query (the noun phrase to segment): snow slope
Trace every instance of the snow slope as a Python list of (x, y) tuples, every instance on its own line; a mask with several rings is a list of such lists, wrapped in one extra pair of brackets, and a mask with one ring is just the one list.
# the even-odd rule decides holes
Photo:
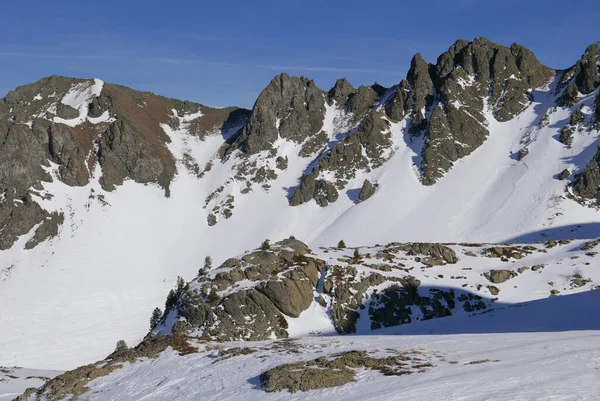
[(27, 388), (38, 387), (42, 386), (46, 381), (62, 373), (61, 371), (27, 369), (12, 367), (4, 367), (0, 366), (0, 401), (9, 401), (13, 399), (24, 392)]
[[(549, 115), (549, 124), (539, 129), (538, 122), (555, 101), (552, 87), (535, 93), (536, 101), (514, 120), (501, 124), (488, 115), (491, 133), (487, 141), (471, 155), (457, 162), (452, 170), (430, 188), (420, 185), (413, 163), (420, 153), (420, 140), (406, 136), (403, 122), (391, 126), (395, 153), (383, 167), (358, 176), (336, 202), (322, 209), (313, 202), (291, 208), (286, 197), (311, 160), (297, 156), (300, 146), (279, 138), (276, 155), (289, 157), (289, 166), (271, 184), (269, 192), (257, 186), (249, 194), (241, 195), (242, 185), (233, 179), (235, 158), (220, 164), (215, 155), (224, 140), (218, 133), (200, 140), (186, 133), (190, 116), (172, 116), (181, 122), (177, 131), (163, 126), (172, 141), (168, 148), (180, 160), (188, 152), (201, 167), (213, 161), (213, 169), (200, 179), (189, 172), (180, 161), (169, 199), (159, 187), (127, 181), (114, 192), (104, 192), (95, 180), (85, 187), (68, 187), (57, 180), (43, 186), (54, 197), (39, 201), (45, 208), (64, 211), (65, 221), (58, 236), (28, 251), (23, 248), (33, 231), (8, 251), (0, 251), (0, 303), (3, 307), (0, 317), (0, 360), (2, 364), (67, 369), (106, 356), (119, 338), (133, 344), (147, 333), (151, 311), (163, 303), (178, 274), (189, 280), (195, 276), (206, 255), (211, 255), (215, 263), (258, 246), (264, 238), (275, 240), (294, 235), (314, 248), (333, 245), (343, 238), (349, 246), (402, 241), (481, 242), (554, 238), (593, 238), (599, 234), (600, 213), (565, 198), (564, 183), (554, 177), (565, 168), (582, 168), (596, 150), (599, 131), (578, 133), (570, 150), (556, 140), (558, 130), (566, 123), (571, 110), (557, 109)], [(234, 214), (211, 228), (206, 224), (208, 211), (228, 195), (236, 196)], [(355, 204), (356, 193), (365, 178), (380, 184), (377, 193), (365, 203)], [(347, 131), (346, 121), (329, 116), (324, 127), (331, 139)], [(520, 162), (510, 156), (528, 142), (530, 154)], [(205, 198), (227, 182), (224, 192), (205, 207)], [(74, 96), (73, 105), (85, 103), (87, 96)], [(580, 100), (591, 107), (594, 93)]]
[[(370, 400), (408, 399), (413, 400), (459, 400), (468, 401), (491, 400), (596, 400), (599, 389), (600, 352), (598, 348), (600, 313), (595, 306), (600, 300), (600, 291), (584, 293), (523, 304), (518, 307), (500, 309), (475, 317), (460, 319), (450, 318), (412, 324), (401, 328), (382, 329), (369, 336), (344, 336), (305, 338), (294, 342), (231, 343), (225, 344), (197, 343), (200, 353), (181, 356), (169, 348), (156, 359), (147, 359), (126, 365), (107, 376), (96, 379), (89, 384), (90, 390), (85, 396), (98, 401), (120, 399), (143, 400), (321, 400), (325, 399)], [(259, 374), (278, 365), (330, 356), (343, 351), (366, 350), (379, 356), (417, 348), (419, 355), (434, 366), (422, 373), (387, 377), (371, 370), (357, 369), (355, 382), (339, 387), (295, 393), (265, 393), (260, 387)], [(255, 347), (258, 352), (227, 358), (219, 358), (219, 350), (237, 347)]]

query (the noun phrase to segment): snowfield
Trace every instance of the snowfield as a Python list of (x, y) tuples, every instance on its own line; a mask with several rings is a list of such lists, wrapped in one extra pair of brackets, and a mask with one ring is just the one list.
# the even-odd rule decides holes
[[(600, 333), (600, 313), (596, 306), (600, 300), (600, 290), (554, 298), (502, 308), (474, 317), (456, 318), (452, 317), (375, 331), (370, 335), (329, 336), (253, 343), (216, 343), (192, 342), (200, 349), (198, 353), (182, 356), (168, 347), (157, 359), (142, 359), (89, 383), (90, 390), (82, 398), (101, 401), (121, 399), (134, 400), (317, 400), (334, 399), (357, 400), (452, 400), (471, 401), (494, 400), (596, 400), (600, 389)], [(376, 356), (385, 356), (398, 351), (417, 350), (419, 357), (433, 366), (423, 372), (389, 377), (367, 369), (356, 369), (356, 381), (339, 387), (295, 393), (284, 392), (268, 393), (261, 389), (259, 376), (263, 372), (281, 364), (327, 357), (349, 350), (366, 350)], [(236, 347), (253, 347), (254, 353), (229, 357), (221, 357), (218, 352)]]
[[(570, 149), (557, 141), (558, 130), (567, 122), (572, 109), (553, 109), (554, 95), (552, 87), (534, 92), (535, 102), (511, 122), (500, 123), (487, 113), (491, 134), (482, 146), (460, 161), (433, 186), (421, 186), (414, 163), (420, 157), (421, 139), (407, 136), (404, 122), (393, 124), (390, 131), (395, 147), (390, 160), (380, 168), (359, 175), (337, 201), (322, 209), (313, 202), (290, 208), (287, 196), (311, 160), (297, 156), (301, 146), (281, 139), (277, 143), (277, 156), (289, 156), (289, 165), (271, 184), (269, 192), (256, 185), (250, 193), (242, 194), (243, 187), (232, 178), (235, 156), (222, 164), (215, 156), (224, 139), (218, 133), (201, 140), (187, 134), (187, 122), (201, 115), (172, 117), (181, 121), (177, 130), (162, 126), (172, 142), (167, 145), (178, 161), (178, 171), (167, 198), (162, 188), (127, 181), (114, 192), (105, 192), (98, 183), (99, 168), (92, 172), (96, 178), (86, 187), (68, 187), (57, 180), (45, 184), (38, 200), (44, 209), (64, 211), (65, 221), (58, 236), (28, 251), (23, 247), (35, 230), (23, 237), (9, 250), (0, 251), (0, 339), (0, 364), (52, 369), (68, 369), (106, 357), (120, 338), (134, 345), (148, 332), (150, 314), (155, 307), (163, 307), (167, 292), (173, 287), (177, 276), (193, 279), (208, 254), (216, 264), (258, 246), (266, 237), (274, 241), (293, 235), (310, 245), (319, 258), (318, 246), (334, 246), (341, 238), (350, 246), (382, 244), (394, 241), (461, 242), (527, 241), (566, 238), (591, 239), (599, 236), (600, 214), (565, 197), (565, 182), (555, 178), (564, 169), (581, 170), (597, 150), (599, 131), (578, 132)], [(483, 365), (480, 378), (473, 376), (472, 388), (481, 388), (493, 375), (521, 388), (538, 366), (553, 363), (569, 343), (585, 358), (581, 365), (564, 354), (565, 360), (549, 368), (547, 383), (558, 394), (575, 394), (567, 389), (593, 373), (584, 374), (583, 364), (594, 364), (585, 352), (586, 332), (569, 337), (565, 334), (536, 334), (484, 337), (483, 343), (511, 344), (511, 357), (499, 357), (491, 348), (491, 356), (517, 365), (527, 349), (552, 341), (558, 342), (537, 362), (531, 357), (528, 377), (521, 370), (503, 369), (503, 363)], [(518, 302), (548, 297), (547, 281), (562, 282), (561, 276), (573, 273), (549, 269), (521, 292), (507, 290), (500, 293), (502, 302)], [(458, 377), (474, 367), (449, 367), (435, 371), (441, 394), (456, 390), (458, 400), (464, 393)], [(214, 206), (229, 195), (235, 196), (233, 215), (212, 227), (207, 225), (207, 215)], [(290, 326), (295, 334), (310, 334), (305, 322), (315, 323), (315, 330), (324, 331), (327, 321), (317, 308)], [(348, 130), (346, 121), (330, 109), (323, 128), (332, 139)], [(99, 82), (70, 95), (63, 102), (83, 111)], [(380, 184), (373, 198), (356, 205), (356, 194), (365, 178)], [(212, 162), (213, 168), (201, 179), (188, 171), (181, 160), (189, 153), (200, 167)], [(466, 361), (480, 352), (462, 343), (459, 335), (447, 344)], [(573, 364), (574, 374), (559, 380), (552, 369), (563, 363)], [(235, 382), (229, 378), (215, 376), (212, 392)], [(432, 337), (419, 337), (410, 346), (435, 347)], [(581, 98), (588, 119), (596, 92)], [(526, 144), (530, 153), (520, 162), (512, 156)], [(205, 205), (206, 198), (226, 182), (224, 192)], [(548, 125), (538, 125), (547, 110), (551, 110)], [(417, 375), (398, 379), (402, 381), (426, 380)], [(315, 398), (337, 394), (332, 390), (314, 395)], [(366, 373), (363, 380), (383, 380)], [(597, 274), (595, 260), (588, 275)], [(401, 384), (398, 390), (384, 388), (380, 391), (405, 391)], [(372, 336), (359, 340), (339, 340), (371, 342)], [(41, 199), (45, 192), (53, 195), (52, 199)], [(253, 393), (252, 384), (246, 383), (246, 390)], [(571, 253), (557, 257), (567, 261)]]

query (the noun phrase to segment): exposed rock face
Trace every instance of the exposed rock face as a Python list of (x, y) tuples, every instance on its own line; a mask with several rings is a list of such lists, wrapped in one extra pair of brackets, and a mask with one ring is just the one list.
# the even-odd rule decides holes
[[(388, 151), (391, 141), (389, 130), (389, 123), (381, 112), (371, 111), (363, 121), (355, 134), (349, 136), (339, 143), (321, 159), (317, 167), (310, 173), (301, 178), (300, 184), (294, 193), (290, 201), (290, 205), (295, 206), (310, 200), (319, 175), (321, 171), (333, 171), (336, 179), (335, 188), (342, 189), (346, 185), (348, 180), (355, 177), (356, 172), (360, 169), (369, 171), (382, 165), (390, 155)], [(327, 205), (323, 202), (318, 202), (322, 207)]]
[(422, 180), (425, 185), (431, 185), (453, 166), (455, 161), (469, 154), (484, 142), (488, 134), (487, 124), (484, 115), (484, 100), (489, 96), (488, 102), (496, 119), (500, 121), (507, 121), (525, 109), (532, 102), (529, 90), (543, 85), (549, 81), (553, 74), (552, 70), (541, 65), (530, 51), (514, 43), (510, 48), (503, 47), (483, 38), (476, 38), (472, 43), (460, 39), (445, 53), (438, 58), (437, 64), (429, 69), (435, 86), (436, 100), (432, 106), (426, 129), (426, 139), (423, 151)]
[(532, 246), (528, 245), (524, 246), (493, 246), (485, 249), (483, 253), (484, 256), (494, 258), (499, 258), (505, 260), (512, 258), (517, 259), (522, 259), (527, 255), (532, 253), (536, 248)]
[(378, 273), (373, 273), (362, 279), (356, 280), (356, 270), (352, 268), (343, 269), (334, 265), (330, 278), (331, 282), (324, 291), (332, 297), (331, 312), (331, 316), (334, 326), (338, 333), (352, 333), (356, 332), (356, 323), (361, 314), (357, 311), (363, 304), (366, 291), (371, 287), (381, 284), (386, 281), (385, 277)]
[[(138, 130), (127, 122), (120, 120), (111, 124), (101, 138), (98, 154), (99, 161), (105, 172), (102, 177), (101, 182), (106, 189), (111, 190), (117, 185), (122, 184), (125, 178), (131, 178), (138, 182), (145, 183), (157, 181), (167, 190), (175, 170), (175, 162), (166, 149), (152, 148), (149, 141), (145, 140), (144, 131)], [(131, 149), (137, 149), (133, 153)]]
[(410, 94), (410, 90), (409, 85), (407, 80), (402, 80), (399, 85), (395, 87), (393, 93), (385, 104), (385, 110), (386, 114), (392, 121), (397, 122), (404, 118), (406, 112), (408, 107), (408, 103)]
[(407, 255), (421, 255), (426, 257), (421, 259), (421, 262), (427, 266), (442, 265), (449, 263), (449, 264), (453, 264), (457, 262), (458, 258), (454, 250), (444, 245), (435, 243), (407, 243), (405, 244), (399, 244), (395, 247), (390, 247), (390, 251), (396, 249), (401, 250), (407, 253)]
[(426, 108), (430, 107), (434, 99), (434, 85), (430, 73), (430, 67), (419, 52), (411, 59), (411, 65), (407, 75), (407, 81), (411, 89), (411, 95), (406, 103), (406, 107), (412, 110), (411, 119), (411, 132), (417, 132), (425, 128), (426, 124), (426, 119), (425, 112)]
[(491, 282), (495, 284), (499, 284), (504, 282), (518, 275), (518, 273), (514, 271), (510, 270), (503, 269), (501, 270), (491, 270), (483, 275)]
[(344, 78), (342, 78), (337, 80), (335, 84), (328, 93), (330, 103), (335, 102), (338, 106), (345, 107), (347, 103), (349, 98), (357, 90)]
[(463, 309), (468, 312), (486, 309), (487, 305), (480, 296), (459, 290), (429, 289), (428, 294), (424, 295), (419, 292), (418, 285), (404, 283), (400, 285), (393, 285), (374, 295), (369, 305), (369, 315), (371, 319), (371, 329), (411, 323), (414, 319), (412, 307), (418, 307), (422, 315), (422, 320), (450, 316), (455, 308), (462, 303)]
[(300, 144), (306, 139), (318, 133), (322, 127), (325, 110), (325, 94), (315, 85), (314, 81), (303, 78), (291, 77), (286, 74), (280, 74), (274, 78), (259, 96), (254, 106), (249, 120), (240, 133), (238, 144), (245, 153), (251, 154), (271, 149), (272, 143), (279, 137), (288, 139)]
[(358, 196), (358, 202), (362, 202), (368, 199), (375, 193), (376, 189), (376, 185), (373, 185), (369, 180), (365, 179), (361, 188), (360, 192)]
[(354, 377), (356, 369), (370, 369), (378, 371), (387, 376), (397, 376), (420, 372), (424, 372), (428, 368), (432, 368), (432, 364), (419, 358), (416, 352), (410, 350), (402, 352), (394, 352), (393, 355), (378, 358), (370, 355), (365, 351), (351, 351), (303, 362), (280, 365), (260, 374), (261, 387), (267, 392), (274, 392), (286, 390), (290, 392), (306, 391), (340, 386), (355, 381)]
[(64, 218), (58, 213), (47, 212), (37, 204), (36, 199), (40, 196), (35, 190), (43, 190), (43, 183), (54, 180), (48, 172), (53, 162), (55, 178), (68, 186), (83, 186), (88, 184), (97, 165), (102, 169), (101, 183), (105, 190), (112, 190), (128, 178), (140, 183), (155, 183), (163, 187), (168, 196), (169, 184), (175, 172), (175, 161), (165, 144), (170, 140), (159, 124), (174, 124), (173, 109), (181, 115), (202, 111), (203, 116), (190, 122), (190, 133), (200, 136), (210, 133), (220, 133), (220, 129), (235, 120), (239, 123), (243, 116), (236, 108), (214, 110), (194, 103), (165, 98), (149, 93), (144, 93), (97, 80), (75, 79), (53, 76), (11, 91), (0, 103), (0, 194), (4, 194), (0, 201), (0, 249), (11, 247), (18, 236), (28, 233), (36, 224), (42, 223), (26, 246), (30, 247), (57, 234)]
[(334, 185), (328, 181), (322, 180), (317, 180), (315, 184), (315, 191), (313, 197), (318, 205), (322, 207), (326, 206), (330, 203), (335, 202), (338, 198), (338, 192)]
[(584, 94), (592, 93), (600, 84), (600, 73), (597, 60), (600, 55), (600, 41), (589, 46), (578, 62), (572, 67), (564, 71), (558, 86), (559, 89), (566, 87), (559, 101), (559, 105), (570, 107), (575, 104), (578, 92)]
[[(241, 259), (229, 259), (218, 270), (212, 280), (204, 281), (199, 289), (186, 291), (180, 298), (176, 307), (179, 315), (184, 317), (193, 330), (198, 330), (206, 336), (224, 340), (244, 339), (251, 340), (264, 340), (272, 337), (283, 338), (287, 337), (287, 324), (283, 316), (298, 317), (301, 312), (309, 307), (314, 298), (313, 292), (318, 282), (324, 262), (317, 259), (304, 257), (310, 250), (298, 240), (288, 239), (272, 245), (270, 250), (261, 250), (246, 255)], [(243, 280), (249, 280), (257, 282), (255, 286), (237, 291), (233, 285)], [(217, 291), (223, 292), (222, 297), (210, 296)], [(254, 318), (248, 320), (248, 315)]]
[(559, 173), (557, 178), (560, 180), (566, 180), (571, 174), (571, 173), (568, 169), (564, 169), (561, 173)]
[(569, 125), (566, 125), (560, 130), (559, 141), (564, 144), (568, 147), (570, 148), (572, 145), (574, 132), (574, 128)]
[(360, 86), (357, 91), (350, 96), (347, 105), (347, 111), (354, 114), (354, 120), (359, 121), (364, 115), (371, 106), (375, 103), (379, 96), (377, 92), (370, 86)]
[(529, 153), (529, 151), (527, 148), (523, 148), (519, 150), (517, 154), (517, 160), (519, 160), (519, 161), (526, 157)]
[(587, 200), (594, 200), (598, 201), (598, 189), (600, 186), (600, 146), (598, 151), (582, 172), (574, 176), (572, 185), (573, 193), (578, 196)]
[(319, 179), (315, 179), (315, 174), (309, 174), (302, 179), (300, 184), (290, 200), (290, 206), (296, 206), (314, 199), (319, 206), (324, 207), (338, 199), (339, 195), (337, 190), (333, 184), (327, 181)]

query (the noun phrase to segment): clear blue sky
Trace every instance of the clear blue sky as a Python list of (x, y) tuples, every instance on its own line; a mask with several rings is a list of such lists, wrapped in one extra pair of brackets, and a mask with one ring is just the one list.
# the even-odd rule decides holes
[(80, 77), (94, 77), (167, 96), (192, 100), (215, 106), (235, 105), (251, 107), (257, 95), (273, 76), (283, 71), (313, 78), (321, 88), (328, 89), (338, 77), (346, 76), (355, 86), (376, 82), (389, 86), (404, 78), (412, 55), (419, 51), (431, 63), (458, 38), (472, 39), (477, 36), (484, 36), (505, 45), (517, 42), (533, 50), (543, 63), (555, 68), (565, 68), (574, 63), (589, 44), (600, 40), (600, 0), (558, 1), (521, 0), (393, 1), (316, 0), (228, 1), (137, 1), (129, 0), (71, 1), (21, 0), (3, 2), (0, 18), (3, 33), (0, 37), (0, 97), (16, 86), (53, 74)]

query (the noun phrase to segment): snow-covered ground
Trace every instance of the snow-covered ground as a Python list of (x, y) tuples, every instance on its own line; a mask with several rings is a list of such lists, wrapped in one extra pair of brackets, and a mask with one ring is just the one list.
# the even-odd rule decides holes
[[(127, 181), (114, 192), (104, 192), (95, 179), (86, 187), (69, 187), (57, 182), (43, 185), (54, 197), (40, 202), (45, 208), (63, 211), (66, 217), (59, 236), (28, 251), (23, 246), (34, 232), (22, 237), (12, 249), (0, 252), (0, 339), (0, 360), (1, 364), (65, 370), (107, 356), (119, 338), (134, 344), (148, 332), (151, 310), (162, 305), (178, 274), (188, 280), (194, 277), (208, 254), (216, 263), (258, 246), (265, 237), (273, 241), (293, 235), (314, 247), (335, 245), (342, 238), (350, 246), (403, 241), (483, 242), (559, 238), (593, 238), (599, 234), (600, 213), (565, 198), (564, 183), (554, 177), (565, 168), (582, 168), (595, 152), (599, 135), (598, 131), (576, 133), (571, 149), (556, 141), (557, 132), (567, 121), (571, 110), (558, 109), (549, 116), (549, 125), (538, 129), (537, 122), (553, 101), (549, 90), (535, 92), (536, 102), (511, 122), (498, 123), (488, 114), (491, 133), (485, 144), (459, 162), (432, 187), (420, 185), (413, 164), (420, 153), (420, 142), (405, 135), (402, 122), (391, 126), (396, 149), (390, 161), (380, 168), (354, 179), (336, 202), (322, 209), (313, 202), (291, 208), (286, 197), (311, 159), (297, 157), (299, 146), (279, 139), (278, 155), (289, 156), (289, 165), (271, 185), (269, 193), (257, 185), (249, 194), (241, 194), (244, 185), (232, 179), (221, 196), (235, 195), (233, 215), (210, 228), (206, 219), (214, 203), (204, 208), (206, 197), (233, 177), (234, 157), (222, 165), (214, 156), (224, 139), (218, 134), (201, 140), (186, 134), (187, 117), (173, 116), (181, 121), (179, 130), (163, 127), (172, 140), (168, 147), (179, 160), (188, 152), (201, 167), (212, 161), (214, 168), (199, 180), (180, 163), (168, 199), (161, 188)], [(365, 177), (380, 184), (376, 194), (366, 202), (355, 204), (355, 193)], [(510, 156), (523, 147), (523, 141), (529, 141), (529, 155), (520, 162)], [(328, 117), (324, 128), (332, 139), (341, 127)], [(592, 93), (581, 100), (590, 106), (594, 100)]]
[(12, 400), (22, 393), (28, 388), (34, 388), (42, 386), (47, 381), (62, 373), (61, 371), (30, 369), (11, 367), (4, 367), (0, 366), (0, 401), (8, 401)]
[[(169, 348), (156, 359), (148, 359), (126, 365), (110, 374), (90, 382), (86, 399), (103, 401), (119, 399), (136, 400), (315, 400), (334, 399), (357, 400), (451, 400), (472, 401), (495, 400), (596, 400), (600, 389), (600, 311), (596, 306), (600, 300), (600, 290), (548, 299), (503, 308), (474, 317), (440, 319), (376, 331), (371, 335), (326, 336), (298, 339), (293, 345), (270, 341), (258, 343), (198, 343), (199, 353), (181, 356)], [(280, 364), (309, 360), (351, 350), (366, 350), (378, 356), (387, 355), (394, 350), (404, 351), (418, 348), (419, 355), (434, 366), (424, 372), (400, 376), (385, 376), (376, 371), (357, 369), (356, 381), (339, 387), (295, 393), (266, 393), (260, 387), (259, 374)], [(255, 353), (225, 358), (218, 357), (219, 350), (235, 347), (252, 347), (258, 349)]]

